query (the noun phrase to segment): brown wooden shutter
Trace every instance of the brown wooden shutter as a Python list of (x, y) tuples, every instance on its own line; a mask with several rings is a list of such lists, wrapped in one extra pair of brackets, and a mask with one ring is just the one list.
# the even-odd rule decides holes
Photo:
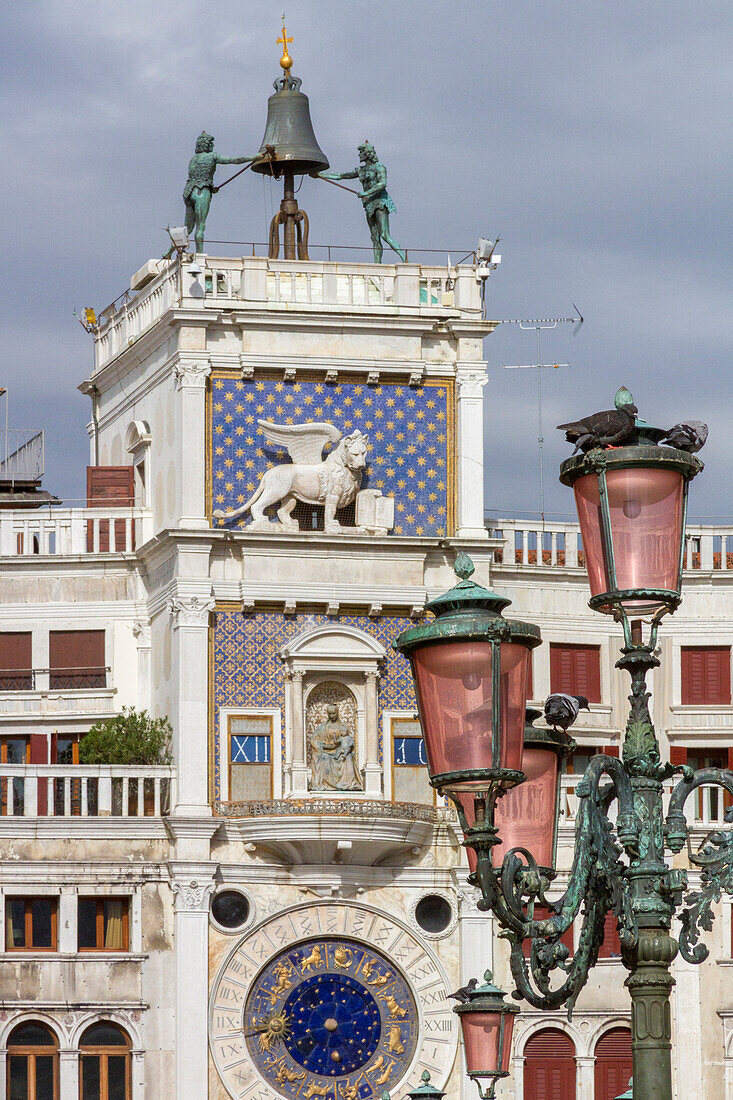
[(632, 1071), (631, 1031), (626, 1028), (613, 1028), (600, 1038), (595, 1049), (595, 1077), (594, 1100), (612, 1100), (626, 1090)]
[(600, 647), (596, 646), (560, 643), (550, 643), (550, 688), (552, 693), (562, 692), (574, 695), (583, 695), (591, 702), (597, 703), (601, 702), (600, 669)]
[(51, 631), (49, 638), (50, 666), (50, 688), (90, 688), (106, 686), (105, 655), (105, 633), (102, 629), (90, 631)]
[(554, 1028), (546, 1028), (532, 1035), (525, 1045), (524, 1050), (525, 1063), (524, 1070), (524, 1100), (568, 1100), (576, 1095), (576, 1087), (575, 1048), (573, 1042), (564, 1032)]
[(681, 678), (682, 684), (681, 701), (683, 705), (730, 705), (731, 699), (730, 646), (686, 646), (681, 649)]
[[(125, 507), (134, 505), (134, 466), (88, 466), (87, 471), (87, 507)], [(110, 552), (109, 523), (103, 520), (100, 524), (99, 552)], [(125, 525), (124, 520), (116, 520), (115, 525), (115, 546), (120, 549), (124, 547)], [(87, 522), (87, 550), (93, 550), (92, 523)]]
[(619, 747), (615, 745), (604, 745), (600, 751), (605, 755), (611, 756), (619, 759)]
[(32, 636), (30, 632), (2, 632), (0, 636), (0, 690), (29, 690), (33, 687), (32, 664)]
[(669, 750), (670, 758), (670, 763), (674, 766), (678, 766), (686, 764), (687, 762), (688, 751), (686, 747), (680, 746), (671, 746)]
[[(49, 747), (48, 738), (45, 733), (32, 734), (30, 735), (29, 754), (29, 763), (36, 764), (49, 764)], [(46, 816), (47, 812), (48, 780), (44, 777), (40, 777), (37, 782), (37, 796), (38, 816)]]

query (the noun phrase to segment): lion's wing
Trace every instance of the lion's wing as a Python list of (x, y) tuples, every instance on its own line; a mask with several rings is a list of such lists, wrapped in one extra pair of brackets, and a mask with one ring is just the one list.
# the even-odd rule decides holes
[(320, 464), (323, 450), (328, 443), (335, 443), (341, 438), (342, 432), (331, 424), (322, 422), (287, 425), (279, 425), (262, 420), (257, 421), (269, 442), (279, 445), (287, 449), (294, 463), (311, 464)]

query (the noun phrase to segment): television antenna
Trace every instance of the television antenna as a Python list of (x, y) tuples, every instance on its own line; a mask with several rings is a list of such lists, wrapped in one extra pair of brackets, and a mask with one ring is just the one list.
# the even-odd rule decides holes
[[(540, 513), (541, 526), (543, 531), (545, 523), (544, 472), (543, 398), (542, 393), (542, 370), (568, 368), (572, 365), (568, 363), (542, 363), (541, 358), (541, 331), (555, 329), (560, 323), (572, 323), (575, 327), (572, 335), (576, 336), (585, 319), (573, 302), (576, 315), (572, 317), (529, 319), (514, 319), (501, 321), (500, 324), (518, 324), (521, 329), (528, 331), (535, 330), (537, 343), (537, 361), (532, 364), (520, 364), (504, 365), (504, 369), (528, 369), (537, 371), (538, 446)], [(538, 548), (538, 562), (541, 561), (541, 548)]]

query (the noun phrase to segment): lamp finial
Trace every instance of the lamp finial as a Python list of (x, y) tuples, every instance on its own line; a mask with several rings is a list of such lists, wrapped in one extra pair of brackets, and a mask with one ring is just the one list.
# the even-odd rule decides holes
[(468, 580), (475, 571), (475, 566), (470, 556), (465, 551), (460, 551), (457, 556), (454, 563), (454, 572), (463, 581)]
[(287, 74), (292, 67), (293, 63), (293, 59), (288, 55), (288, 43), (293, 42), (293, 36), (288, 37), (285, 24), (285, 14), (283, 11), (282, 18), (282, 37), (277, 39), (277, 44), (282, 44), (283, 50), (280, 60), (280, 65), (285, 73)]

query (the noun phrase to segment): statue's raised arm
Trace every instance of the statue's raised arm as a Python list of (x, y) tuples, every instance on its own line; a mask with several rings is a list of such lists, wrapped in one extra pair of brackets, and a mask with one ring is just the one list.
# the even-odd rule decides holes
[(360, 164), (356, 169), (345, 173), (325, 172), (319, 173), (320, 177), (332, 181), (344, 179), (358, 178), (362, 187), (362, 191), (359, 196), (363, 204), (370, 232), (375, 262), (382, 263), (384, 240), (397, 254), (404, 263), (405, 259), (404, 252), (393, 238), (390, 231), (389, 216), (396, 208), (387, 190), (387, 168), (379, 161), (375, 148), (366, 140), (358, 148)]
[(204, 131), (197, 138), (194, 156), (190, 160), (188, 168), (188, 178), (183, 192), (186, 214), (186, 228), (189, 234), (194, 236), (197, 253), (203, 251), (205, 227), (212, 196), (217, 190), (214, 184), (214, 174), (218, 164), (244, 164), (254, 161), (255, 157), (246, 156), (233, 158), (222, 157), (214, 152), (214, 137)]

